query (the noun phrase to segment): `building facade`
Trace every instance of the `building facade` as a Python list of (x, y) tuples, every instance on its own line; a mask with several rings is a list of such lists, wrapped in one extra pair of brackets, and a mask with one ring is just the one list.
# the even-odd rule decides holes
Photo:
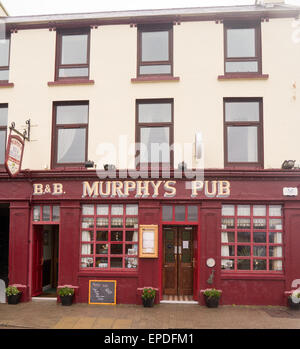
[[(90, 280), (116, 280), (116, 303), (140, 303), (141, 288), (151, 286), (158, 290), (156, 302), (178, 299), (203, 303), (201, 290), (212, 287), (222, 290), (221, 304), (260, 304), (285, 305), (288, 293), (299, 286), (300, 211), (298, 153), (300, 142), (298, 137), (300, 104), (297, 86), (300, 80), (300, 59), (299, 8), (276, 1), (251, 6), (224, 7), (18, 17), (0, 17), (5, 29), (0, 41), (0, 158), (1, 276), (10, 284), (17, 284), (23, 291), (22, 301), (45, 294), (47, 290), (69, 285), (75, 288), (75, 302), (88, 302)], [(13, 136), (25, 146), (19, 148), (20, 173), (8, 163)]]

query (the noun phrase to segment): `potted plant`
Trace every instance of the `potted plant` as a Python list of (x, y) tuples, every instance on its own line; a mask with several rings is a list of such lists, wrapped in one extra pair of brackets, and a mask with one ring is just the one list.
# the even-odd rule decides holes
[(219, 290), (213, 288), (211, 289), (207, 289), (203, 291), (204, 299), (205, 297), (205, 302), (207, 307), (212, 308), (218, 307), (219, 304), (219, 300), (223, 291)]
[(22, 295), (22, 291), (21, 291), (15, 286), (9, 286), (5, 289), (8, 302), (8, 304), (18, 304), (21, 296)]
[(151, 307), (153, 306), (156, 293), (156, 290), (150, 287), (144, 287), (142, 293), (142, 298), (143, 306), (146, 307)]
[(291, 309), (295, 310), (299, 310), (300, 308), (300, 292), (298, 291), (294, 291), (290, 296), (289, 294), (288, 300), (288, 304), (290, 308)]
[(58, 293), (60, 297), (62, 305), (67, 306), (73, 305), (72, 304), (73, 300), (74, 290), (75, 289), (67, 287), (63, 287), (59, 289)]

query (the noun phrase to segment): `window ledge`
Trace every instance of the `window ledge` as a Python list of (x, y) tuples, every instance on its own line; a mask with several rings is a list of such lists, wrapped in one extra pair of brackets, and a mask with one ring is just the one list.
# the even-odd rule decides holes
[(174, 81), (178, 81), (181, 79), (178, 77), (169, 76), (159, 75), (154, 75), (150, 76), (145, 76), (141, 77), (133, 78), (131, 80), (132, 83), (145, 82), (165, 82)]
[(96, 269), (84, 271), (82, 270), (78, 272), (78, 276), (81, 277), (93, 277), (96, 275), (101, 275), (107, 277), (107, 276), (111, 277), (130, 278), (136, 278), (138, 277), (138, 273), (135, 269), (135, 271), (121, 271), (101, 270), (97, 270), (97, 268), (94, 268)]
[(259, 80), (266, 80), (270, 77), (269, 76), (268, 74), (251, 74), (239, 73), (237, 74), (230, 74), (220, 75), (218, 76), (218, 80), (229, 80), (240, 79)]
[(0, 88), (3, 88), (8, 87), (9, 88), (14, 87), (14, 83), (4, 82), (0, 82)]
[(91, 85), (95, 84), (95, 82), (94, 80), (82, 79), (68, 79), (64, 80), (60, 80), (51, 82), (48, 82), (48, 86), (52, 86), (69, 85)]
[(247, 274), (243, 273), (237, 273), (233, 274), (229, 272), (223, 272), (221, 275), (221, 279), (224, 280), (285, 280), (285, 275), (281, 273), (280, 274), (275, 272), (273, 273), (271, 272), (266, 274), (266, 273), (259, 273), (252, 272)]

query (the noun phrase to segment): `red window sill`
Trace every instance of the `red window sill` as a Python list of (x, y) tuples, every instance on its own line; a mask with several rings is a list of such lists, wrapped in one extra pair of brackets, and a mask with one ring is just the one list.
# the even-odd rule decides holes
[(50, 82), (48, 82), (48, 86), (52, 86), (69, 85), (92, 85), (96, 82), (94, 80), (82, 79), (67, 79), (65, 80), (61, 80)]
[(90, 277), (101, 274), (102, 276), (117, 277), (129, 277), (136, 278), (138, 277), (138, 273), (135, 269), (135, 271), (130, 271), (126, 270), (122, 271), (122, 270), (117, 271), (107, 270), (100, 270), (96, 268), (94, 269), (90, 269), (85, 271), (81, 270), (78, 272), (78, 276), (81, 277)]
[(160, 82), (169, 81), (178, 81), (181, 79), (178, 77), (169, 76), (161, 75), (154, 75), (150, 76), (143, 76), (135, 78), (132, 78), (131, 81), (132, 83), (141, 82), (155, 82), (162, 81)]
[(218, 76), (218, 80), (226, 80), (243, 79), (266, 80), (270, 77), (269, 76), (268, 74), (251, 74), (240, 73), (236, 74), (230, 74), (220, 75)]
[(239, 272), (231, 273), (233, 272), (222, 272), (221, 275), (221, 279), (224, 280), (285, 280), (285, 275), (281, 272), (282, 273), (276, 272), (271, 272), (271, 271), (266, 273), (256, 272), (250, 272), (249, 270), (249, 273)]
[(14, 87), (14, 83), (4, 82), (0, 82), (0, 87)]

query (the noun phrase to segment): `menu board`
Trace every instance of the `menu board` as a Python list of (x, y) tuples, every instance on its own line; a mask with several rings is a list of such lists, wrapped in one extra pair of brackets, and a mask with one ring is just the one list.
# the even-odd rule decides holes
[(142, 258), (157, 258), (158, 256), (158, 226), (156, 225), (140, 225), (139, 238), (139, 257)]
[(89, 304), (116, 304), (116, 281), (114, 280), (89, 280)]

